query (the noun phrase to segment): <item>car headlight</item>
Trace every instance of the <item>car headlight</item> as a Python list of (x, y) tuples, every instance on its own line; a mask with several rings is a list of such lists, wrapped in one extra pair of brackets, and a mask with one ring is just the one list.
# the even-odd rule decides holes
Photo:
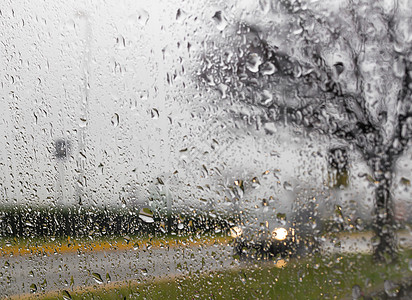
[(233, 227), (230, 230), (231, 237), (236, 238), (242, 235), (243, 232), (241, 228), (237, 226)]
[(285, 240), (288, 234), (287, 230), (284, 228), (275, 228), (272, 232), (272, 238), (276, 239), (277, 240), (281, 241)]

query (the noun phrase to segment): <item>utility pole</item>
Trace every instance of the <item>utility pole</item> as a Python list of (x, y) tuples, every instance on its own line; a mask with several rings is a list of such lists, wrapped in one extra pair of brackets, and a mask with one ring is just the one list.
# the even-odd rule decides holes
[(56, 204), (60, 205), (64, 205), (66, 203), (65, 190), (65, 183), (64, 185), (65, 180), (64, 163), (66, 161), (69, 154), (70, 148), (70, 143), (65, 139), (57, 139), (54, 143), (55, 151), (54, 155), (57, 160), (58, 164), (58, 170), (59, 174), (58, 185), (57, 189), (58, 193)]

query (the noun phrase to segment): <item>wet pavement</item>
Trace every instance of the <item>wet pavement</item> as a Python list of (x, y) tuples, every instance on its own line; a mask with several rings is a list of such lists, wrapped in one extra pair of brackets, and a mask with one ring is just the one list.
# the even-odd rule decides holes
[[(38, 292), (47, 291), (72, 290), (77, 288), (127, 280), (134, 280), (139, 281), (150, 280), (156, 277), (177, 276), (195, 272), (206, 272), (239, 267), (247, 263), (234, 259), (231, 245), (227, 243), (217, 243), (213, 245), (202, 245), (167, 248), (143, 248), (124, 250), (105, 250), (97, 252), (85, 252), (69, 253), (39, 256), (28, 256), (0, 257), (0, 297), (9, 297), (15, 295), (29, 294), (34, 291)], [(323, 253), (354, 253), (360, 252), (367, 253), (372, 251), (371, 234), (352, 234), (350, 235), (339, 235), (335, 238), (322, 240), (320, 248)], [(400, 245), (404, 247), (412, 247), (412, 235), (405, 233), (398, 236)]]
[(231, 257), (232, 249), (229, 245), (214, 245), (210, 246), (195, 246), (184, 248), (164, 248), (90, 252), (92, 253), (67, 253), (40, 257), (20, 256), (4, 258), (0, 258), (1, 271), (0, 284), (0, 296), (9, 296), (30, 293), (34, 283), (38, 291), (71, 290), (78, 287), (96, 285), (111, 282), (127, 280), (142, 280), (173, 275), (176, 276), (198, 271), (204, 272), (233, 267), (240, 264)]

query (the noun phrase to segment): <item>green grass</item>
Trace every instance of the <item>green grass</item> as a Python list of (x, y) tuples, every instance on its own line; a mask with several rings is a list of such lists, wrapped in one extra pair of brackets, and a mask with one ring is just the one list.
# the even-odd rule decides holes
[[(71, 292), (72, 299), (334, 299), (351, 298), (352, 286), (359, 285), (366, 294), (383, 289), (384, 280), (389, 279), (395, 282), (412, 276), (412, 272), (408, 268), (409, 261), (412, 257), (412, 251), (402, 251), (398, 263), (390, 265), (378, 264), (373, 261), (371, 256), (366, 254), (350, 255), (333, 255), (322, 257), (318, 254), (300, 260), (292, 259), (282, 268), (275, 267), (273, 262), (253, 262), (246, 268), (207, 273), (195, 273), (182, 277), (165, 279), (151, 282), (139, 283), (131, 281), (117, 287), (96, 287), (87, 291)], [(59, 293), (60, 299), (63, 299), (63, 294)], [(43, 299), (57, 299), (55, 297)]]

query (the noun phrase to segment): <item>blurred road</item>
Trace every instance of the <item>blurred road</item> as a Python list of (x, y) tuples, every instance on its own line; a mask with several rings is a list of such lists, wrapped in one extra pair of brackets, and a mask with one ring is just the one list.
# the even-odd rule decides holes
[(240, 264), (231, 257), (232, 248), (228, 245), (214, 245), (210, 246), (190, 246), (183, 248), (162, 248), (92, 252), (80, 254), (74, 253), (67, 253), (40, 257), (20, 256), (0, 258), (1, 273), (0, 282), (0, 297), (7, 297), (18, 294), (29, 294), (33, 288), (32, 284), (36, 284), (37, 292), (57, 290), (70, 290), (77, 287), (95, 285), (110, 282), (122, 281), (128, 279), (141, 280), (170, 275), (179, 275), (191, 272), (200, 271), (205, 272), (225, 268), (229, 268)]
[[(334, 238), (326, 239), (322, 241), (321, 250), (325, 253), (337, 252), (344, 253), (372, 253), (372, 244), (371, 240), (374, 235), (370, 232), (366, 233), (343, 234), (339, 234)], [(399, 247), (412, 248), (412, 234), (406, 231), (403, 231), (397, 234), (398, 243)]]
[[(9, 297), (15, 295), (30, 294), (31, 290), (43, 291), (70, 290), (81, 287), (96, 285), (125, 280), (149, 280), (155, 277), (176, 276), (192, 272), (205, 272), (222, 269), (235, 268), (247, 263), (233, 259), (231, 246), (226, 243), (217, 243), (213, 245), (194, 245), (177, 248), (146, 248), (123, 250), (91, 252), (87, 253), (70, 253), (40, 256), (28, 256), (0, 257), (0, 297)], [(364, 234), (341, 235), (337, 238), (322, 241), (321, 250), (325, 253), (371, 252), (372, 248), (370, 240), (372, 235), (367, 233)], [(398, 236), (401, 247), (412, 247), (412, 235), (408, 233), (403, 233)]]

